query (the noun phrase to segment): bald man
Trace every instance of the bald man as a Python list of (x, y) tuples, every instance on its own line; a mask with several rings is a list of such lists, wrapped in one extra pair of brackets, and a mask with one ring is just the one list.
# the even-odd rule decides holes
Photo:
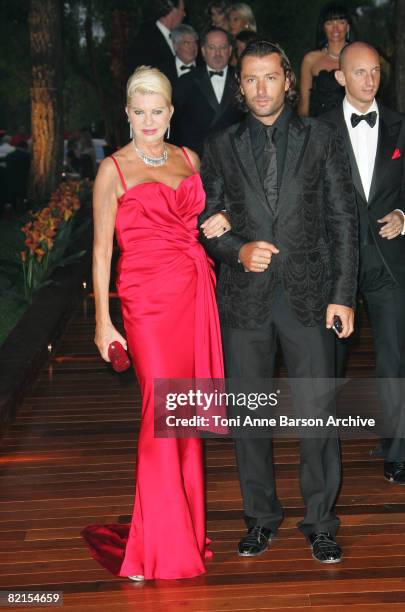
[[(379, 390), (382, 412), (390, 428), (391, 436), (382, 439), (385, 478), (394, 483), (405, 484), (405, 404), (404, 397), (405, 363), (405, 214), (405, 122), (402, 115), (378, 103), (375, 98), (380, 84), (380, 60), (376, 49), (364, 43), (358, 42), (346, 46), (341, 53), (339, 70), (335, 74), (336, 79), (345, 89), (346, 94), (342, 104), (336, 109), (324, 115), (324, 119), (337, 125), (342, 133), (350, 160), (360, 222), (360, 257), (359, 290), (367, 310), (372, 329), (376, 361), (376, 378), (391, 380), (380, 381)], [(342, 363), (344, 359), (344, 348), (340, 346), (337, 353)]]

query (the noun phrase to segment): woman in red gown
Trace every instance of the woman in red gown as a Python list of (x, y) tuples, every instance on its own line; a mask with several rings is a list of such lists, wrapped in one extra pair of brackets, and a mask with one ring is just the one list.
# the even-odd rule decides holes
[[(95, 341), (103, 358), (108, 361), (108, 346), (113, 341), (119, 341), (129, 350), (142, 392), (142, 417), (138, 445), (135, 501), (131, 525), (95, 525), (85, 528), (82, 533), (95, 559), (114, 574), (138, 580), (158, 578), (171, 579), (193, 577), (205, 572), (205, 559), (213, 554), (208, 550), (205, 529), (205, 500), (201, 440), (196, 438), (154, 438), (154, 378), (223, 378), (223, 366), (219, 324), (215, 298), (213, 267), (198, 239), (197, 219), (205, 204), (205, 196), (198, 171), (199, 158), (191, 151), (166, 144), (163, 139), (173, 113), (170, 82), (158, 70), (140, 66), (128, 81), (126, 111), (134, 138), (130, 143), (101, 164), (94, 187), (94, 250), (93, 269), (96, 317)], [(121, 253), (116, 284), (122, 307), (127, 342), (113, 326), (109, 314), (108, 294), (114, 227)], [(230, 227), (223, 215), (215, 215), (204, 226), (209, 237), (219, 236)]]

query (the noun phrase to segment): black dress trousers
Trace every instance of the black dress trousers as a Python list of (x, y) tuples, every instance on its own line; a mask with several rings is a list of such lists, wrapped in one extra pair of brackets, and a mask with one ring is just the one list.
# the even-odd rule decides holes
[[(271, 326), (256, 330), (251, 330), (222, 327), (222, 334), (227, 377), (243, 382), (253, 378), (273, 378), (277, 337), (279, 338), (289, 378), (306, 379), (306, 385), (312, 385), (316, 393), (317, 379), (323, 379), (322, 383), (333, 386), (334, 368), (334, 339), (332, 331), (326, 329), (325, 324), (311, 327), (304, 326), (296, 317), (289, 305), (280, 283), (273, 298)], [(306, 535), (314, 532), (327, 531), (334, 534), (340, 523), (333, 510), (340, 484), (340, 453), (338, 438), (334, 434), (329, 437), (305, 438), (300, 439), (300, 485), (306, 508), (304, 520), (300, 522), (299, 528)], [(277, 497), (273, 470), (272, 439), (268, 437), (251, 439), (243, 438), (235, 439), (237, 463), (243, 499), (245, 519), (248, 527), (258, 525), (276, 531), (283, 517), (282, 507)], [(296, 415), (321, 416), (324, 406), (311, 406), (308, 399), (292, 390)]]

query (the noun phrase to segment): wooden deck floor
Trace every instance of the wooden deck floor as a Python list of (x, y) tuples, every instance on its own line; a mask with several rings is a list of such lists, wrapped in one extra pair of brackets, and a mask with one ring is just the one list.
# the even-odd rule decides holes
[[(128, 522), (131, 513), (134, 489), (133, 475), (140, 402), (138, 390), (132, 374), (117, 376), (98, 359), (92, 341), (93, 302), (88, 297), (72, 320), (55, 354), (24, 401), (17, 420), (2, 439), (0, 462), (0, 588), (6, 590), (47, 590), (64, 592), (63, 610), (107, 612), (111, 611), (172, 612), (295, 610), (346, 610), (348, 606), (357, 611), (384, 610), (405, 610), (405, 487), (393, 486), (383, 480), (381, 460), (369, 456), (370, 441), (348, 441), (343, 443), (344, 480), (338, 509), (342, 522), (338, 540), (344, 545), (345, 559), (339, 566), (323, 566), (312, 560), (308, 546), (295, 526), (302, 513), (302, 502), (299, 490), (297, 443), (293, 440), (277, 441), (275, 454), (279, 496), (286, 510), (286, 516), (278, 536), (267, 553), (255, 560), (242, 560), (235, 555), (236, 544), (244, 529), (232, 443), (226, 440), (211, 440), (206, 443), (208, 527), (215, 554), (204, 577), (181, 581), (154, 581), (138, 584), (111, 576), (92, 560), (79, 534), (83, 526), (97, 522)], [(369, 331), (365, 329), (350, 362), (350, 375), (369, 376), (372, 357)]]

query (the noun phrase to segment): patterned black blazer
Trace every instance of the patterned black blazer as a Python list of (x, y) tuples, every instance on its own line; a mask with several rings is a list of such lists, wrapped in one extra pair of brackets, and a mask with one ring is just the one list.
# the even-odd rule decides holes
[[(206, 240), (201, 232), (201, 239), (209, 253), (221, 262), (217, 293), (222, 326), (255, 329), (268, 323), (272, 299), (276, 283), (281, 280), (289, 303), (299, 319), (307, 327), (324, 321), (326, 308), (329, 302), (354, 307), (357, 284), (358, 254), (357, 211), (348, 160), (342, 140), (333, 126), (312, 118), (300, 118), (292, 114), (289, 125), (287, 150), (277, 207), (273, 211), (267, 201), (254, 160), (249, 130), (246, 120), (208, 139), (202, 163), (201, 173), (207, 197), (205, 210), (200, 218), (200, 223), (213, 213), (227, 209), (233, 230), (216, 239)], [(238, 260), (239, 248), (248, 241), (263, 240), (274, 243), (281, 252), (273, 258), (267, 271), (262, 273), (246, 273)]]

